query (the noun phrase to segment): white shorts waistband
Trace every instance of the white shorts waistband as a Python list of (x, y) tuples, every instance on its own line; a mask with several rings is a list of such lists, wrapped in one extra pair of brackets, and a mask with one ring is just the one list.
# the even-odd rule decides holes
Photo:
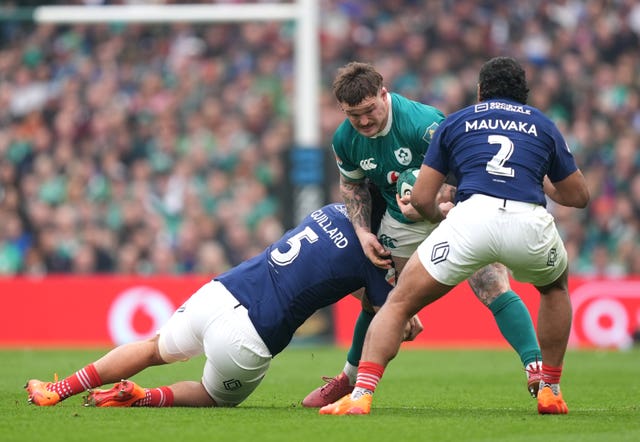
[(475, 202), (473, 204), (480, 204), (484, 207), (489, 207), (507, 210), (533, 210), (541, 206), (535, 203), (512, 200), (503, 198), (499, 198), (482, 194), (474, 194), (467, 200)]

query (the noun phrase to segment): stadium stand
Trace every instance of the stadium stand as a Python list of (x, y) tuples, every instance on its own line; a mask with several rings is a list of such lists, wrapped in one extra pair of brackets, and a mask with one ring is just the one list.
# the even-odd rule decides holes
[[(256, 253), (288, 227), (286, 155), (292, 143), (292, 115), (305, 109), (292, 109), (292, 27), (278, 23), (138, 25), (50, 25), (4, 19), (0, 24), (0, 220), (0, 274), (108, 273), (141, 274), (218, 273)], [(592, 205), (582, 212), (551, 205), (572, 260), (572, 272), (584, 276), (640, 276), (640, 56), (640, 4), (630, 0), (589, 2), (525, 0), (510, 2), (385, 0), (370, 2), (327, 0), (321, 9), (322, 105), (320, 126), (328, 161), (326, 175), (328, 200), (337, 200), (337, 176), (329, 155), (330, 136), (343, 118), (329, 89), (336, 69), (350, 60), (371, 61), (383, 72), (389, 89), (435, 106), (448, 113), (474, 101), (477, 70), (486, 59), (501, 54), (515, 56), (525, 63), (531, 88), (530, 101), (558, 122), (591, 186)]]

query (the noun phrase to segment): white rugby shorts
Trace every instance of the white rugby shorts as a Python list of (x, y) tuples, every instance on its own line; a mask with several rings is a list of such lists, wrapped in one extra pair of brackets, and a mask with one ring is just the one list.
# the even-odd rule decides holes
[(161, 358), (167, 362), (185, 360), (204, 353), (206, 358), (202, 379), (203, 385), (218, 406), (236, 406), (251, 394), (260, 383), (269, 367), (272, 356), (251, 322), (247, 311), (219, 281), (211, 281), (204, 285), (179, 308), (159, 331), (159, 347)]
[(385, 211), (377, 234), (378, 239), (383, 246), (390, 251), (392, 256), (403, 258), (409, 258), (429, 234), (434, 230), (437, 225), (426, 221), (417, 222), (408, 224), (401, 223), (391, 216), (388, 211)]
[(555, 225), (553, 217), (544, 207), (536, 204), (500, 199), (476, 193), (468, 199), (456, 205), (439, 225), (418, 248), (417, 253), (423, 265), (434, 278), (443, 284), (453, 286), (465, 280), (479, 269), (491, 263), (500, 262), (507, 266), (516, 280), (531, 283), (537, 286), (544, 286), (552, 283), (563, 273), (568, 264), (567, 252)]

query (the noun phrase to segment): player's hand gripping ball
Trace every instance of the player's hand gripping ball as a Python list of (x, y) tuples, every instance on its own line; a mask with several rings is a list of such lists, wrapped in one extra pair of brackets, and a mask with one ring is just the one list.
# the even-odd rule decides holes
[(397, 192), (401, 198), (405, 196), (410, 196), (411, 193), (419, 172), (419, 169), (415, 168), (411, 168), (413, 169), (408, 169), (402, 172), (399, 176), (396, 183)]

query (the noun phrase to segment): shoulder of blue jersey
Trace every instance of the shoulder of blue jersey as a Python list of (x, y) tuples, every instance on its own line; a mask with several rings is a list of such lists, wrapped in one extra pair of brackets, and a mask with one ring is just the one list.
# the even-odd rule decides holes
[(401, 197), (407, 194), (410, 194), (417, 178), (419, 172), (419, 168), (412, 168), (402, 171), (397, 179), (396, 186), (397, 192)]

